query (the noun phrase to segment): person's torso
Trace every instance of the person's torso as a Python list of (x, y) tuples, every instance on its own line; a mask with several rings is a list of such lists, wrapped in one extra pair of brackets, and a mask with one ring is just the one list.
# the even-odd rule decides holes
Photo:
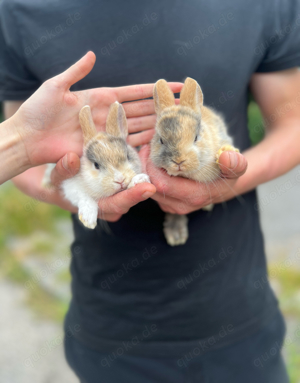
[[(84, 229), (74, 217), (75, 239), (72, 248), (73, 299), (72, 314), (90, 334), (107, 339), (128, 339), (143, 332), (144, 326), (156, 326), (149, 341), (187, 341), (215, 334), (224, 327), (232, 326), (237, 329), (248, 321), (253, 321), (274, 300), (267, 285), (264, 289), (257, 289), (256, 281), (265, 280), (266, 268), (256, 202), (255, 192), (251, 192), (241, 198), (217, 205), (211, 213), (200, 210), (189, 215), (190, 236), (185, 246), (172, 248), (166, 244), (162, 233), (163, 213), (152, 199), (134, 207), (116, 223), (109, 224), (110, 233), (106, 232), (101, 224), (93, 231)], [(168, 81), (182, 81), (188, 76), (197, 80), (202, 87), (205, 104), (214, 108), (224, 116), (235, 145), (242, 151), (250, 146), (247, 127), (247, 104), (249, 80), (259, 64), (262, 56), (255, 53), (263, 38), (264, 22), (262, 1), (212, 0), (208, 1), (151, 1), (147, 2), (125, 1), (43, 1), (31, 0), (17, 7), (16, 12), (21, 23), (22, 50), (29, 69), (41, 82), (66, 69), (90, 49), (96, 53), (97, 59), (94, 69), (87, 77), (74, 86), (74, 90), (99, 87), (112, 87), (144, 83), (153, 83), (162, 77)]]

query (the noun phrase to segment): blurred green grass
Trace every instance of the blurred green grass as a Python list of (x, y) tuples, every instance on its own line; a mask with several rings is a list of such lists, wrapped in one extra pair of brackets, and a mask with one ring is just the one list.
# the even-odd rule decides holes
[(252, 145), (255, 145), (260, 142), (263, 138), (265, 133), (263, 124), (262, 120), (262, 116), (260, 110), (258, 106), (254, 101), (250, 101), (248, 108), (248, 126), (249, 134)]
[[(35, 254), (43, 259), (52, 256), (56, 252), (55, 245), (64, 239), (58, 224), (69, 219), (69, 213), (61, 210), (60, 208), (33, 200), (20, 192), (9, 182), (0, 187), (0, 277), (7, 278), (25, 287), (27, 282), (34, 278), (34, 273), (24, 266), (24, 259), (30, 254)], [(28, 289), (27, 303), (34, 311), (39, 316), (57, 321), (62, 322), (69, 303), (45, 288), (40, 282), (32, 289)], [(279, 294), (280, 305), (286, 317), (294, 318), (299, 324), (300, 316), (299, 302), (300, 280), (300, 271), (291, 268), (283, 271), (276, 276), (276, 283), (280, 285)], [(260, 111), (255, 102), (251, 99), (248, 110), (248, 118), (249, 135), (253, 145), (257, 144), (264, 136), (264, 130)], [(287, 362), (291, 383), (299, 383), (300, 379), (300, 351), (299, 342), (294, 342), (285, 346), (285, 350), (287, 357)], [(29, 239), (30, 245), (24, 252), (17, 251), (9, 245), (12, 241)], [(58, 273), (57, 282), (69, 283), (71, 278), (67, 268)], [(36, 232), (47, 234), (47, 241), (31, 237)], [(2, 116), (0, 111), (0, 120)]]
[[(37, 254), (41, 257), (45, 257), (55, 252), (55, 245), (63, 235), (56, 224), (62, 220), (69, 219), (69, 213), (64, 211), (57, 207), (36, 201), (25, 195), (18, 190), (10, 183), (7, 183), (0, 188), (0, 276), (5, 277), (15, 282), (25, 286), (28, 281), (34, 280), (35, 274), (31, 272), (25, 267), (23, 262), (26, 257), (33, 254)], [(68, 302), (62, 300), (46, 289), (42, 285), (38, 285), (33, 288), (27, 289), (28, 294), (27, 299), (28, 305), (33, 308), (36, 313), (42, 317), (62, 322), (68, 306)], [(10, 242), (15, 245), (18, 240), (20, 241), (28, 238), (29, 245), (25, 246), (21, 241), (20, 246), (10, 246)], [(47, 241), (38, 239), (43, 232), (49, 236)], [(34, 237), (29, 237), (33, 233), (39, 233)], [(70, 276), (67, 272), (68, 278), (70, 282)]]

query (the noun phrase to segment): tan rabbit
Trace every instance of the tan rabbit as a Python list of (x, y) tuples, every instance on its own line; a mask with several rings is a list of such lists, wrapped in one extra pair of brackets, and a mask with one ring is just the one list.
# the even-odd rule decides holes
[[(116, 102), (110, 107), (106, 123), (106, 132), (97, 132), (93, 122), (90, 107), (87, 105), (82, 108), (79, 115), (80, 124), (83, 132), (84, 144), (83, 156), (81, 158), (80, 170), (77, 175), (63, 182), (61, 186), (65, 196), (74, 206), (78, 207), (78, 212), (79, 218), (84, 225), (89, 228), (93, 229), (97, 226), (98, 206), (98, 201), (102, 198), (107, 197), (143, 182), (150, 182), (148, 175), (141, 173), (142, 169), (139, 157), (136, 151), (131, 146), (126, 143), (126, 139), (128, 132), (126, 116), (122, 105)], [(49, 183), (50, 169), (45, 176), (49, 178), (44, 180), (44, 184)]]
[[(151, 160), (157, 167), (165, 169), (169, 175), (185, 177), (200, 182), (207, 183), (212, 182), (220, 176), (220, 169), (218, 163), (219, 156), (225, 151), (240, 151), (233, 147), (232, 138), (228, 135), (225, 123), (221, 117), (213, 110), (203, 105), (203, 94), (199, 85), (195, 80), (187, 77), (180, 95), (180, 105), (175, 105), (174, 95), (165, 80), (161, 79), (154, 85), (154, 95), (155, 109), (157, 114), (156, 131), (151, 143)], [(183, 244), (188, 240), (188, 218), (184, 215), (166, 214), (164, 225), (164, 233), (168, 244), (173, 246)], [(205, 210), (210, 210), (214, 205), (208, 205)]]

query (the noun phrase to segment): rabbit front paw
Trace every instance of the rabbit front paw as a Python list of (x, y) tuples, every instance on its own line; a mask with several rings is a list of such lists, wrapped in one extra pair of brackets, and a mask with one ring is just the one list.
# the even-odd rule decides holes
[(131, 181), (128, 186), (127, 189), (129, 189), (133, 187), (138, 184), (146, 182), (151, 184), (149, 176), (146, 174), (140, 173), (142, 174), (135, 175), (131, 180)]
[(226, 151), (230, 151), (239, 152), (239, 149), (236, 148), (231, 145), (223, 145), (218, 151), (216, 155), (216, 163), (219, 163), (219, 159), (222, 153)]
[(86, 206), (83, 208), (79, 208), (78, 216), (80, 221), (82, 222), (84, 226), (90, 229), (94, 229), (97, 225), (98, 208), (97, 208), (90, 206)]
[(210, 204), (208, 205), (207, 205), (203, 207), (202, 206), (202, 210), (208, 211), (212, 211), (214, 207), (214, 204)]

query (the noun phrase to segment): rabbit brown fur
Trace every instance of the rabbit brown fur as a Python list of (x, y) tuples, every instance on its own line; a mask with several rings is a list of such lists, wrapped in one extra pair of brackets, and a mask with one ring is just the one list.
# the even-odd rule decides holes
[[(165, 169), (169, 175), (185, 177), (200, 182), (207, 183), (215, 181), (220, 175), (218, 160), (221, 153), (226, 150), (239, 151), (233, 147), (232, 139), (228, 134), (224, 120), (213, 110), (203, 105), (203, 93), (198, 83), (191, 78), (187, 78), (180, 94), (180, 105), (175, 105), (174, 95), (165, 80), (160, 80), (155, 84), (154, 93), (155, 110), (157, 114), (156, 131), (151, 143), (151, 160), (157, 167)], [(167, 241), (170, 245), (184, 244), (188, 238), (187, 217), (171, 214), (167, 214), (164, 225), (164, 230)], [(211, 204), (208, 209), (212, 208)]]

